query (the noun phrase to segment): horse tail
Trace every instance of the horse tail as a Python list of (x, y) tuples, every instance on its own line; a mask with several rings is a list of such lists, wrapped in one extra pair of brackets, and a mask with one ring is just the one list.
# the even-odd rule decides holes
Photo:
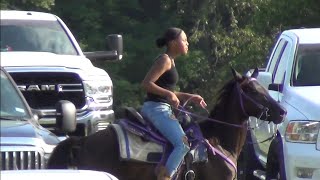
[(75, 161), (74, 152), (73, 153), (74, 147), (78, 144), (79, 138), (80, 137), (70, 137), (60, 142), (54, 149), (48, 161), (47, 168), (50, 169), (66, 169), (70, 167), (70, 166), (74, 166)]

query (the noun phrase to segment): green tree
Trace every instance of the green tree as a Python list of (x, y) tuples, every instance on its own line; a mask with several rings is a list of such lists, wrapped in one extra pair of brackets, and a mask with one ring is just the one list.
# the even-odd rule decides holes
[(54, 5), (54, 0), (1, 0), (0, 4), (0, 8), (2, 9), (27, 10), (41, 11), (50, 10)]
[(124, 57), (122, 62), (113, 63), (107, 62), (92, 62), (97, 66), (106, 70), (114, 81), (114, 91), (115, 109), (125, 105), (131, 105), (137, 107), (142, 104), (144, 93), (139, 85), (157, 54), (163, 53), (163, 49), (156, 49), (155, 40), (167, 28), (171, 26), (180, 27), (185, 30), (189, 38), (190, 50), (187, 56), (180, 57), (177, 61), (177, 66), (181, 77), (178, 90), (202, 94), (208, 101), (210, 106), (214, 105), (218, 90), (231, 76), (230, 68), (231, 66), (244, 73), (251, 68), (264, 66), (266, 59), (278, 33), (289, 28), (312, 27), (318, 26), (318, 20), (320, 16), (320, 1), (316, 0), (302, 1), (298, 0), (163, 0), (71, 0), (2, 0), (0, 9), (38, 10), (52, 12), (63, 19), (76, 37), (84, 51), (101, 50), (106, 48), (105, 39), (107, 34), (122, 34), (124, 39)]

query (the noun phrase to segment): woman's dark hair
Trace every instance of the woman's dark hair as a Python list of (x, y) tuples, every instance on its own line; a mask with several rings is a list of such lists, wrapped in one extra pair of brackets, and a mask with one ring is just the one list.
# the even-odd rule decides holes
[(156, 40), (156, 45), (160, 48), (168, 44), (171, 40), (175, 40), (176, 38), (180, 36), (180, 35), (183, 30), (179, 28), (174, 27), (170, 27), (172, 28), (168, 28), (165, 32), (164, 35)]

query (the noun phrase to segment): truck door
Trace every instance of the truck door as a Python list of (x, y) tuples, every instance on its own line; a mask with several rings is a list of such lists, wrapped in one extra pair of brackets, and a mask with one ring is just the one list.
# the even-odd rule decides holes
[[(285, 83), (284, 82), (286, 73), (287, 65), (289, 54), (292, 48), (292, 42), (285, 38), (283, 38), (279, 37), (282, 39), (279, 39), (275, 49), (274, 49), (270, 60), (267, 67), (266, 71), (271, 73), (272, 75), (272, 83), (281, 84)], [(254, 131), (256, 139), (259, 142), (265, 140), (270, 137), (274, 134), (276, 130), (276, 126), (272, 123), (267, 123), (258, 119), (255, 119), (255, 121), (256, 127)], [(258, 148), (262, 154), (267, 155), (268, 151), (271, 141), (265, 141), (267, 142), (257, 144)], [(269, 90), (269, 94), (273, 97), (272, 98), (281, 103), (283, 94), (281, 93), (283, 92), (277, 91)]]

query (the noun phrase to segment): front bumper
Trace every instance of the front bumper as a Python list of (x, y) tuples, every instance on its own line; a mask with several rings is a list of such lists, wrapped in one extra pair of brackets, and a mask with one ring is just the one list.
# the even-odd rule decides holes
[(288, 180), (304, 180), (313, 179), (315, 180), (320, 170), (320, 151), (316, 149), (316, 144), (307, 144), (297, 143), (285, 142), (284, 147), (284, 161), (287, 179)]
[[(82, 133), (87, 134), (91, 134), (100, 130), (101, 130), (105, 129), (108, 125), (114, 121), (115, 119), (114, 111), (112, 110), (100, 110), (98, 111), (86, 111), (78, 112), (77, 115), (77, 130), (79, 127), (83, 127), (85, 132)], [(51, 131), (55, 131), (55, 125), (56, 121), (55, 117), (44, 117), (39, 120), (39, 123), (44, 127), (50, 130)]]

